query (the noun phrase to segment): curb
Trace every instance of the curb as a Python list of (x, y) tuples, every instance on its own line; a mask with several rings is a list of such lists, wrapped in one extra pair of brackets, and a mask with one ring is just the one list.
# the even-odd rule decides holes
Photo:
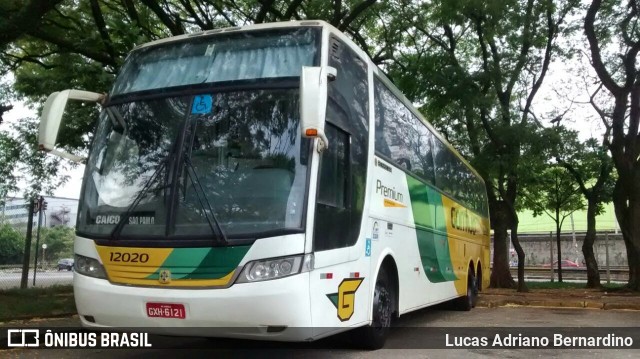
[(477, 305), (478, 307), (491, 308), (511, 306), (547, 307), (552, 308), (576, 308), (589, 309), (612, 310), (629, 310), (640, 311), (640, 303), (614, 303), (584, 300), (545, 300), (533, 299), (529, 300), (525, 299), (495, 299), (487, 300), (479, 299)]

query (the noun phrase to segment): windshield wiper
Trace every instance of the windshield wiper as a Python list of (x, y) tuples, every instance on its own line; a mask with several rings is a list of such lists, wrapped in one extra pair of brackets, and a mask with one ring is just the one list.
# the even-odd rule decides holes
[[(228, 244), (228, 240), (217, 218), (205, 192), (202, 186), (195, 170), (188, 155), (184, 154), (184, 163), (188, 166), (186, 171), (188, 179), (190, 180), (201, 208), (212, 231), (217, 236), (219, 236), (219, 240), (224, 244)], [(198, 192), (197, 188), (199, 188), (202, 193), (202, 198)], [(196, 180), (190, 175), (189, 168), (193, 174)], [(207, 207), (211, 215), (211, 220), (207, 212)], [(206, 203), (206, 208), (202, 199), (203, 198)]]
[(164, 158), (155, 171), (131, 204), (127, 209), (123, 215), (120, 215), (120, 218), (115, 228), (114, 228), (111, 233), (109, 237), (113, 239), (120, 236), (121, 231), (126, 223), (126, 219), (130, 216), (133, 210), (137, 207), (139, 203), (144, 197), (153, 184), (160, 173), (165, 168), (169, 158)]

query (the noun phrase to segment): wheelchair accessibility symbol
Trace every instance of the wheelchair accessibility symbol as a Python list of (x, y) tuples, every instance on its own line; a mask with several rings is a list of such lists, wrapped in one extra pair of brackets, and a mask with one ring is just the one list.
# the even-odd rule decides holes
[(191, 114), (207, 114), (211, 112), (212, 108), (212, 95), (199, 95), (194, 97)]

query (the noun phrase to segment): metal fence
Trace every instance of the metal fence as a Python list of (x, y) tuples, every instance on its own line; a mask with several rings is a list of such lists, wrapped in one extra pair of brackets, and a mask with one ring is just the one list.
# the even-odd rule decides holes
[[(40, 224), (40, 237), (38, 241), (38, 225), (39, 213), (33, 213), (33, 226), (31, 232), (31, 242), (28, 246), (28, 231), (29, 205), (22, 201), (10, 201), (0, 205), (0, 290), (15, 288), (20, 288), (22, 283), (26, 278), (26, 287), (43, 287), (55, 285), (71, 285), (73, 278), (73, 273), (67, 261), (59, 262), (63, 259), (71, 258), (73, 250), (73, 231), (70, 227), (58, 228), (49, 227), (43, 220)], [(24, 255), (28, 251), (28, 256)]]

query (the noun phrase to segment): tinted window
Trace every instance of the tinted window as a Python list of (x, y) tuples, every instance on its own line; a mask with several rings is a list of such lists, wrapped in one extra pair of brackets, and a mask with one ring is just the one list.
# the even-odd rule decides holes
[(434, 159), (436, 170), (436, 186), (485, 216), (487, 215), (486, 192), (483, 182), (451, 151), (438, 139), (434, 139)]
[(432, 152), (432, 141), (433, 135), (420, 119), (415, 116), (386, 86), (376, 79), (375, 83), (376, 123), (376, 151), (387, 157), (404, 169), (412, 172), (429, 183), (435, 184)]
[(484, 185), (464, 163), (460, 158), (431, 133), (428, 127), (403, 104), (377, 77), (374, 82), (375, 96), (376, 121), (375, 148), (378, 154), (392, 161), (399, 167), (404, 169), (428, 183), (433, 184), (441, 190), (482, 214), (487, 215), (486, 196)]

